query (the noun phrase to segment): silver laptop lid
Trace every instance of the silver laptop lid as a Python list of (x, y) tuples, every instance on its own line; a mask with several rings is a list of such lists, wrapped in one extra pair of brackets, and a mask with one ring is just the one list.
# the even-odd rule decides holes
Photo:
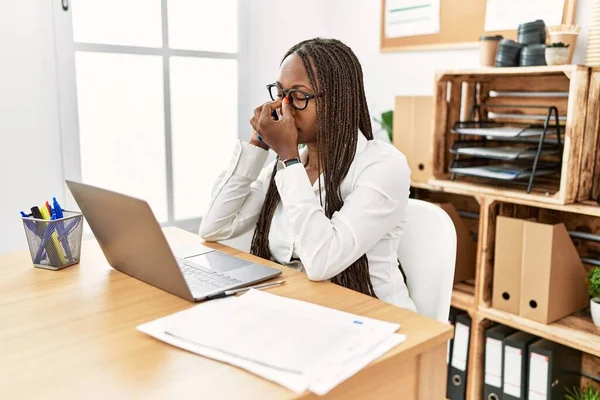
[(84, 184), (70, 181), (65, 181), (88, 223), (109, 263), (113, 268), (147, 283), (191, 301), (194, 299), (177, 263), (162, 230), (149, 206), (145, 201), (114, 192)]

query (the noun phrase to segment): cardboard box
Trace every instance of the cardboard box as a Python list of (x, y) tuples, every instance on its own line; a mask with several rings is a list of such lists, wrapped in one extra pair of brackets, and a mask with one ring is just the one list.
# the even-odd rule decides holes
[(494, 308), (513, 313), (544, 324), (549, 324), (587, 307), (589, 303), (586, 282), (586, 271), (564, 224), (553, 225), (499, 216), (497, 218), (494, 275), (492, 303)]
[(498, 216), (496, 222), (496, 232), (494, 264), (494, 274), (492, 304), (494, 308), (519, 315), (521, 284), (523, 234), (524, 220)]
[(417, 182), (425, 182), (433, 177), (433, 138), (434, 134), (433, 125), (433, 113), (434, 101), (432, 96), (412, 96), (410, 97), (396, 97), (395, 104), (393, 124), (393, 143), (407, 158), (408, 164), (411, 170), (411, 180)]
[(589, 300), (586, 281), (586, 272), (579, 255), (563, 223), (552, 225), (526, 221), (524, 225), (523, 266), (521, 278), (520, 315), (529, 319), (546, 324), (551, 323), (589, 306)]
[(457, 249), (454, 282), (460, 282), (476, 278), (475, 277), (476, 260), (477, 248), (477, 242), (472, 237), (468, 228), (458, 213), (455, 207), (450, 203), (435, 203), (447, 213), (454, 223), (457, 235)]

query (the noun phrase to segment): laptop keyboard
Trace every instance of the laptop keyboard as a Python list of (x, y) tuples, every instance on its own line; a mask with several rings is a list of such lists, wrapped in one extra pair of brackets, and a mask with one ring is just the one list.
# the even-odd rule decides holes
[(234, 285), (242, 283), (241, 281), (195, 263), (182, 259), (177, 259), (178, 263), (186, 281), (192, 290), (197, 289), (205, 290), (210, 289), (216, 289), (230, 287)]

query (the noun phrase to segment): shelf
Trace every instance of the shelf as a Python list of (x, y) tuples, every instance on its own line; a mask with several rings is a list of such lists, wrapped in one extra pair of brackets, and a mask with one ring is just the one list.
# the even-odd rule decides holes
[(460, 194), (476, 196), (486, 195), (496, 197), (509, 198), (512, 200), (531, 200), (535, 202), (549, 204), (561, 204), (560, 199), (538, 192), (527, 193), (523, 190), (520, 190), (484, 184), (485, 183), (474, 183), (463, 180), (458, 181), (454, 181), (442, 179), (431, 179), (428, 183), (432, 190), (445, 191)]
[(476, 309), (475, 302), (474, 290), (474, 286), (467, 283), (455, 283), (454, 288), (452, 294), (451, 303), (452, 307), (457, 308), (464, 311), (473, 311)]
[(568, 316), (554, 323), (546, 325), (506, 312), (491, 308), (480, 306), (478, 312), (480, 316), (489, 320), (509, 326), (570, 347), (593, 355), (600, 358), (600, 329), (593, 324), (590, 317), (582, 313)]
[(465, 195), (480, 198), (485, 196), (493, 198), (495, 200), (518, 204), (533, 206), (586, 215), (595, 216), (600, 216), (600, 204), (590, 201), (583, 203), (578, 203), (565, 205), (561, 204), (557, 199), (537, 193), (526, 194), (522, 191), (507, 189), (501, 189), (480, 184), (437, 179), (431, 179), (427, 182), (411, 182), (411, 186), (422, 189)]
[(571, 73), (580, 69), (588, 68), (581, 65), (561, 65), (559, 66), (545, 66), (523, 67), (492, 67), (472, 69), (454, 70), (449, 70), (439, 71), (438, 75), (450, 76), (451, 75), (520, 75), (541, 74), (564, 73), (568, 76)]
[[(570, 204), (578, 201), (597, 200), (600, 193), (600, 165), (595, 162), (598, 135), (595, 128), (600, 103), (591, 99), (597, 99), (600, 88), (600, 74), (592, 78), (590, 67), (574, 65), (560, 66), (523, 67), (511, 68), (480, 68), (469, 70), (459, 70), (441, 71), (437, 78), (435, 88), (435, 112), (433, 118), (433, 141), (433, 153), (430, 159), (431, 175), (438, 179), (449, 179), (448, 168), (456, 158), (449, 150), (459, 138), (451, 131), (458, 121), (467, 122), (475, 116), (473, 111), (491, 107), (505, 108), (508, 113), (516, 116), (509, 124), (528, 124), (539, 114), (538, 106), (553, 111), (555, 121), (557, 111), (565, 118), (564, 125), (566, 136), (560, 160), (561, 166), (560, 177), (552, 181), (534, 179), (532, 193), (528, 195), (526, 187), (521, 189), (507, 188), (501, 183), (484, 182), (479, 193), (532, 200), (555, 204)], [(490, 97), (491, 92), (512, 92), (537, 93), (525, 99), (518, 97)], [(549, 98), (539, 94), (545, 92), (568, 92), (568, 96)], [(504, 117), (491, 122), (509, 122)], [(474, 182), (461, 179), (465, 184)], [(419, 157), (429, 157), (425, 152)], [(588, 102), (588, 93), (592, 94)]]

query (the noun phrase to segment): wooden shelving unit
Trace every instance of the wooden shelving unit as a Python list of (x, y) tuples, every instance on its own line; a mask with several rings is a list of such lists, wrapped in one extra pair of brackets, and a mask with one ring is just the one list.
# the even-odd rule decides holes
[[(500, 323), (579, 350), (584, 353), (582, 369), (596, 376), (600, 375), (600, 329), (593, 324), (589, 313), (585, 310), (548, 325), (539, 323), (520, 316), (492, 308), (491, 299), (493, 284), (493, 251), (495, 216), (496, 208), (506, 209), (511, 207), (531, 209), (538, 208), (543, 218), (551, 215), (554, 219), (565, 213), (565, 224), (569, 227), (579, 226), (592, 233), (600, 234), (600, 205), (584, 204), (579, 203), (566, 205), (543, 203), (527, 198), (501, 197), (478, 192), (474, 189), (462, 190), (446, 182), (433, 180), (426, 182), (413, 182), (412, 187), (429, 191), (473, 197), (482, 205), (479, 223), (479, 240), (475, 282), (455, 283), (451, 301), (452, 306), (469, 313), (472, 319), (472, 326), (467, 385), (467, 400), (482, 400), (485, 345), (485, 330), (494, 323)], [(590, 251), (579, 244), (578, 250), (585, 255)], [(582, 384), (587, 382), (584, 377)]]
[(544, 203), (535, 200), (536, 195), (526, 195), (518, 191), (516, 196), (507, 196), (492, 192), (487, 192), (485, 187), (469, 185), (463, 185), (459, 182), (445, 180), (431, 179), (425, 182), (412, 182), (411, 186), (417, 188), (435, 191), (471, 196), (478, 198), (491, 198), (502, 201), (525, 205), (542, 207), (555, 210), (581, 214), (592, 216), (600, 216), (600, 203), (592, 201), (586, 201), (572, 204)]
[[(600, 111), (598, 92), (600, 85), (600, 69), (574, 65), (548, 67), (488, 68), (473, 70), (441, 72), (437, 75), (434, 119), (432, 172), (436, 180), (447, 181), (446, 186), (454, 186), (456, 190), (475, 191), (482, 194), (528, 200), (553, 204), (567, 204), (600, 198), (600, 165), (596, 151), (598, 144), (598, 115)], [(540, 124), (540, 119), (553, 107), (564, 131), (560, 156), (552, 157), (551, 161), (560, 165), (560, 171), (547, 177), (536, 177), (531, 194), (505, 181), (494, 181), (463, 177), (459, 180), (451, 180), (451, 166), (459, 157), (449, 152), (460, 136), (453, 131), (456, 122), (473, 120), (474, 116), (471, 112), (474, 106), (486, 108), (480, 114), (480, 123), (493, 118), (495, 122), (513, 125)], [(565, 94), (561, 96), (547, 97), (547, 92)], [(527, 94), (527, 96), (513, 96), (518, 92)], [(464, 140), (476, 140), (472, 135)], [(465, 161), (472, 161), (471, 156)]]
[(469, 312), (471, 314), (477, 309), (475, 299), (474, 286), (463, 283), (457, 283), (454, 287), (451, 302), (452, 306), (461, 310)]
[(595, 356), (600, 358), (600, 329), (595, 326), (588, 315), (583, 313), (575, 315), (568, 316), (554, 323), (546, 325), (509, 313), (480, 305), (478, 309), (480, 316), (497, 323), (503, 324), (570, 347)]
[[(477, 232), (478, 245), (475, 281), (455, 283), (451, 306), (468, 312), (472, 319), (471, 338), (467, 379), (467, 400), (480, 400), (483, 396), (485, 329), (497, 322), (573, 348), (583, 352), (582, 370), (596, 376), (600, 376), (600, 330), (592, 322), (588, 310), (583, 310), (553, 323), (545, 325), (492, 307), (492, 298), (494, 267), (495, 223), (497, 214), (523, 218), (535, 217), (541, 222), (564, 222), (568, 229), (600, 234), (600, 69), (572, 65), (555, 67), (491, 68), (442, 72), (438, 74), (436, 88), (436, 106), (432, 136), (433, 149), (430, 160), (418, 159), (432, 175), (411, 184), (416, 194), (423, 193), (422, 199), (448, 198), (471, 213), (475, 212), (475, 205), (464, 200), (469, 198), (477, 202), (479, 207), (479, 221), (470, 221), (470, 229)], [(491, 90), (544, 92), (549, 91), (569, 92), (568, 98), (562, 98), (558, 107), (564, 119), (566, 143), (561, 159), (563, 166), (552, 190), (544, 192), (544, 185), (539, 185), (538, 190), (527, 193), (525, 189), (469, 179), (451, 180), (447, 167), (453, 156), (448, 152), (454, 139), (450, 131), (456, 121), (465, 119), (474, 101), (502, 101), (489, 95)], [(575, 246), (582, 257), (600, 258), (600, 243), (587, 244), (574, 239)], [(528, 119), (527, 110), (515, 110)], [(532, 99), (521, 98), (524, 104)], [(553, 100), (545, 99), (548, 104)]]

